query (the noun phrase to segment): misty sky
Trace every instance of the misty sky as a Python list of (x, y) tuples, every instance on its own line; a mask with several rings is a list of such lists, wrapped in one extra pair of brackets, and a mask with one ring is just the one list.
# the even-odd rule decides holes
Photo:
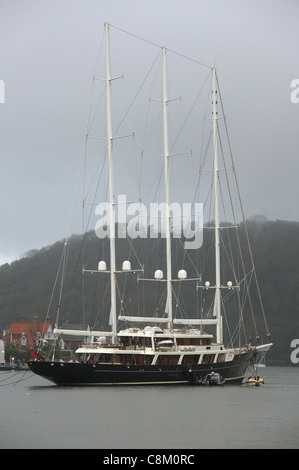
[[(85, 129), (92, 80), (105, 21), (129, 32), (209, 65), (216, 65), (226, 106), (226, 111), (246, 217), (262, 214), (270, 219), (299, 220), (298, 202), (299, 148), (299, 104), (291, 101), (291, 82), (299, 77), (299, 0), (0, 0), (0, 79), (5, 86), (5, 102), (0, 104), (0, 154), (1, 162), (0, 181), (1, 207), (0, 264), (16, 259), (29, 250), (41, 248), (65, 237), (71, 208)], [(131, 66), (139, 67), (131, 56)], [(142, 59), (147, 62), (147, 48)], [(118, 60), (115, 52), (114, 63)]]

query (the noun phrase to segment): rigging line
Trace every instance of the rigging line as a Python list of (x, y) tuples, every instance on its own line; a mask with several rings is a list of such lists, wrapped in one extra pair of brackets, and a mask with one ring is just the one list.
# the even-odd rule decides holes
[[(101, 180), (103, 172), (105, 168), (106, 158), (107, 160), (107, 147), (103, 152), (103, 154), (104, 152), (102, 164), (100, 161), (94, 173), (94, 175), (87, 189), (85, 189), (86, 172), (87, 162), (87, 148), (85, 148), (85, 159), (84, 178), (83, 199), (83, 201), (85, 201), (89, 193), (90, 192), (95, 180)], [(96, 187), (96, 189), (98, 189), (99, 183)], [(99, 177), (97, 177), (98, 172), (99, 173)]]
[[(127, 283), (130, 286), (132, 278), (132, 275), (128, 282), (128, 273), (126, 273), (124, 277), (124, 279), (122, 292), (121, 295), (119, 290), (119, 297), (121, 301), (121, 306), (123, 309), (123, 301), (127, 287)], [(131, 256), (131, 252), (132, 250), (135, 255), (137, 260), (139, 263), (139, 260), (135, 251), (128, 235), (126, 235), (126, 240), (128, 241), (130, 248), (128, 252), (128, 258), (129, 260)], [(141, 268), (141, 263), (140, 266)]]
[(156, 62), (159, 57), (160, 59), (159, 64), (157, 67), (156, 72), (154, 77), (152, 86), (150, 92), (150, 96), (148, 100), (147, 113), (145, 123), (143, 136), (142, 143), (142, 147), (144, 148), (146, 144), (145, 143), (145, 135), (148, 124), (148, 120), (150, 105), (152, 101), (157, 101), (152, 99), (153, 92), (155, 87), (157, 86), (158, 74), (160, 72), (161, 62), (161, 53), (160, 51), (154, 63)]
[[(236, 335), (239, 329), (239, 336), (240, 334), (240, 328), (238, 328), (238, 327), (242, 321), (243, 331), (244, 337), (246, 344), (248, 344), (247, 335), (245, 329), (244, 316), (244, 312), (246, 301), (247, 295), (248, 297), (248, 293), (244, 288), (242, 299), (241, 309), (240, 313), (240, 317), (238, 325), (236, 325), (235, 334)], [(251, 282), (253, 271), (251, 270), (246, 276), (246, 278), (249, 277), (249, 284), (250, 286)], [(241, 284), (241, 283), (245, 282), (245, 278), (240, 281), (240, 286)]]
[(77, 271), (79, 265), (79, 261), (82, 255), (83, 248), (85, 240), (86, 236), (87, 238), (87, 233), (86, 231), (83, 235), (81, 244), (79, 252), (77, 256), (77, 260), (75, 264), (75, 269), (74, 267), (73, 275), (70, 281), (70, 285), (65, 303), (64, 309), (62, 313), (65, 314), (69, 300), (74, 282)]
[[(64, 245), (58, 268), (57, 271), (54, 283), (52, 290), (46, 315), (46, 319), (49, 316), (50, 310), (52, 303), (58, 280), (58, 278), (62, 263), (65, 256), (65, 247), (66, 243), (65, 241)], [(57, 321), (57, 316), (56, 318), (56, 323)], [(43, 331), (44, 333), (44, 330)]]
[(242, 214), (243, 222), (245, 230), (246, 237), (251, 261), (254, 272), (254, 276), (258, 294), (260, 304), (263, 316), (265, 326), (267, 331), (267, 335), (270, 336), (269, 330), (264, 308), (260, 290), (254, 263), (252, 251), (246, 222), (245, 219), (244, 211), (241, 199), (239, 187), (236, 175), (234, 162), (231, 145), (229, 137), (228, 130), (225, 113), (224, 112), (222, 99), (221, 95), (217, 76), (217, 86), (219, 94), (221, 106), (224, 118), (224, 121), (226, 132), (232, 164), (233, 173), (235, 178), (235, 182), (237, 190), (239, 202)]
[[(23, 379), (23, 378), (27, 371), (23, 371), (23, 373), (22, 377), (13, 384), (13, 386), (14, 386), (20, 382), (26, 379)], [(31, 376), (32, 377), (34, 374), (31, 375)]]
[[(120, 155), (116, 148), (114, 146), (114, 154), (115, 162), (118, 162), (123, 172), (123, 175), (127, 177), (128, 183), (129, 184), (130, 183), (131, 184), (131, 188), (133, 188), (135, 192), (135, 194), (137, 193), (138, 195), (138, 189), (135, 184), (134, 179), (133, 180), (130, 176), (130, 172), (127, 170), (126, 166), (128, 165), (124, 165), (123, 160)], [(134, 142), (134, 149), (136, 149), (135, 143), (135, 139)], [(134, 151), (135, 155), (135, 159), (136, 157), (136, 151)]]
[(211, 72), (210, 71), (206, 78), (192, 106), (184, 121), (178, 134), (172, 145), (170, 150), (171, 150), (175, 147), (174, 146), (176, 143), (189, 119), (190, 115), (191, 115), (194, 108), (198, 100), (201, 95), (206, 84), (211, 74)]
[[(127, 237), (126, 237), (129, 243), (130, 247), (130, 248), (133, 252), (133, 253), (135, 256), (137, 261), (138, 261), (140, 268), (144, 268), (143, 267), (140, 260), (138, 255), (135, 249), (134, 248), (133, 244), (130, 237), (127, 234)], [(139, 250), (140, 252), (140, 249)]]
[[(143, 145), (143, 150), (144, 148), (145, 149), (152, 136), (156, 130), (161, 121), (162, 112), (162, 108), (161, 108), (156, 118), (154, 123), (153, 123), (151, 131), (150, 131), (146, 141), (145, 143), (145, 136), (144, 134)], [(157, 131), (158, 137), (157, 135), (156, 141), (159, 142), (161, 138), (160, 134), (159, 136), (159, 131)], [(142, 157), (147, 156), (147, 155), (144, 150), (143, 151), (142, 149), (141, 154)], [(146, 122), (146, 127), (148, 124), (148, 122)], [(158, 156), (159, 156), (158, 152), (157, 155)]]
[(93, 325), (95, 329), (95, 327), (98, 321), (101, 311), (102, 308), (106, 299), (107, 293), (109, 293), (110, 287), (110, 278), (109, 281), (107, 283), (106, 288), (102, 296), (102, 299), (98, 309), (97, 315), (95, 319)]
[(29, 375), (31, 376), (24, 378), (23, 379), (24, 375), (28, 372), (28, 370), (24, 370), (22, 371), (18, 371), (14, 374), (6, 379), (0, 381), (1, 382), (3, 382), (7, 380), (7, 379), (11, 379), (17, 376), (22, 373), (22, 377), (14, 382), (3, 384), (1, 383), (0, 387), (1, 386), (10, 386), (10, 385), (14, 386), (20, 382), (31, 378), (36, 374), (33, 373)]
[(213, 134), (213, 130), (211, 128), (210, 132), (210, 135), (208, 139), (208, 143), (206, 147), (205, 154), (203, 153), (204, 151), (204, 143), (206, 132), (206, 123), (208, 119), (207, 115), (208, 113), (208, 107), (210, 102), (209, 99), (211, 91), (212, 81), (212, 73), (211, 75), (210, 86), (207, 95), (205, 109), (204, 115), (204, 119), (202, 129), (201, 146), (199, 156), (199, 161), (200, 165), (199, 168), (203, 168), (203, 166), (207, 157), (208, 147), (209, 149), (211, 139), (212, 139)]
[(104, 96), (105, 96), (105, 90), (103, 90), (101, 97), (95, 110), (94, 113), (93, 117), (91, 116), (92, 108), (92, 104), (94, 100), (95, 86), (98, 66), (99, 66), (101, 52), (102, 50), (104, 38), (104, 32), (103, 32), (97, 60), (95, 66), (93, 78), (90, 95), (89, 109), (85, 129), (86, 127), (86, 139), (89, 135), (89, 133), (94, 122), (97, 113), (102, 101)]
[[(236, 231), (236, 235), (237, 239), (239, 256), (240, 256), (244, 279), (246, 287), (247, 294), (253, 323), (256, 335), (258, 338), (258, 331), (255, 317), (254, 312), (253, 306), (246, 274), (245, 264), (243, 255), (240, 242), (238, 228), (237, 226)], [(241, 310), (241, 303), (240, 306), (240, 314), (243, 320), (242, 308)], [(244, 333), (246, 340), (247, 341), (245, 329), (244, 327)], [(239, 294), (237, 290), (237, 294), (239, 302), (240, 302), (239, 298)], [(228, 233), (229, 243), (230, 245), (230, 238)], [(235, 272), (235, 267), (233, 270), (234, 274)], [(230, 229), (225, 230), (228, 232), (229, 230)], [(221, 235), (221, 239), (223, 239), (222, 237)], [(222, 245), (224, 245), (223, 242)]]
[[(126, 239), (128, 242), (130, 247), (129, 254), (129, 260), (131, 256), (131, 251), (132, 251), (135, 257), (135, 258), (139, 264), (139, 266), (143, 271), (144, 274), (144, 268), (142, 265), (138, 255), (133, 245), (131, 238), (127, 235), (126, 234)], [(125, 278), (125, 279), (123, 287), (122, 299), (124, 298), (126, 286), (127, 286), (128, 283), (130, 288), (130, 286), (132, 281), (132, 276), (130, 277), (128, 282), (127, 283), (128, 276), (126, 273)], [(139, 288), (138, 291), (138, 313), (140, 309), (139, 308)], [(139, 255), (141, 251), (141, 242), (139, 245)]]
[[(67, 238), (69, 237), (70, 231), (71, 221), (73, 218), (75, 204), (79, 191), (80, 174), (82, 173), (82, 166), (84, 170), (84, 175), (85, 175), (86, 171), (86, 158), (87, 160), (86, 151), (87, 137), (90, 129), (91, 123), (90, 125), (91, 117), (91, 111), (94, 93), (95, 91), (95, 78), (93, 81), (90, 92), (88, 112), (87, 114), (85, 128), (85, 137), (82, 146), (80, 160), (78, 167), (77, 175), (76, 180), (76, 187), (74, 193), (71, 212), (70, 215), (70, 219), (68, 227), (68, 231)], [(85, 192), (85, 176), (84, 176), (83, 183), (83, 196)], [(100, 49), (102, 48), (103, 38), (104, 37), (102, 34), (102, 39)]]
[[(249, 289), (249, 285), (247, 283), (246, 276), (246, 272), (244, 260), (240, 242), (238, 228), (236, 228), (236, 233), (239, 253), (243, 270), (243, 273), (245, 280), (247, 291), (248, 299), (252, 316), (252, 320), (255, 329), (256, 337), (259, 337), (256, 323), (252, 301)], [(236, 224), (236, 219), (232, 199), (230, 188), (230, 183), (229, 185), (227, 170), (224, 155), (223, 147), (218, 125), (217, 126), (217, 132), (220, 144), (221, 151), (223, 163), (225, 169), (225, 173), (228, 191), (230, 202), (232, 213), (234, 219), (234, 223)], [(226, 216), (226, 212), (224, 206), (223, 196), (221, 184), (220, 187), (222, 202), (223, 207), (226, 221), (227, 221)], [(247, 343), (246, 333), (244, 327), (244, 334)], [(242, 315), (242, 310), (240, 310), (240, 314)], [(242, 201), (239, 200), (240, 206)], [(228, 235), (227, 233), (230, 242), (229, 232)], [(223, 114), (224, 116), (224, 111)], [(228, 233), (228, 228), (227, 231)]]
[[(13, 375), (12, 377), (11, 374), (11, 370), (7, 371), (4, 372), (10, 373), (8, 374), (10, 375), (2, 380), (0, 380), (1, 383), (6, 381), (9, 380), (9, 379), (14, 377), (19, 374), (20, 371), (16, 371)], [(10, 385), (8, 384), (3, 384), (6, 385)]]
[(181, 293), (182, 284), (180, 281), (179, 286), (178, 292), (177, 294), (174, 290), (173, 293), (173, 298), (174, 296), (176, 306), (175, 311), (175, 318), (178, 318), (177, 315), (179, 313), (181, 314), (181, 318), (189, 318), (187, 315), (187, 310), (185, 305), (184, 298), (183, 298), (181, 302), (179, 299), (180, 298), (182, 294)]
[[(231, 212), (232, 210), (233, 222), (236, 226), (237, 224), (237, 220), (234, 206), (233, 201), (232, 193), (229, 181), (228, 174), (228, 169), (226, 165), (225, 158), (225, 154), (222, 141), (220, 132), (218, 127), (218, 135), (221, 151), (222, 159), (225, 172), (225, 175), (227, 187), (230, 202)], [(233, 166), (229, 169), (233, 172), (234, 170)]]
[(116, 133), (118, 131), (120, 127), (130, 110), (138, 96), (145, 83), (149, 76), (157, 60), (160, 56), (161, 53), (159, 51), (159, 53), (152, 64), (147, 73), (140, 86), (130, 104), (127, 110), (124, 114), (123, 117), (120, 122), (116, 129)]
[(161, 49), (164, 46), (161, 46), (151, 41), (145, 39), (139, 36), (122, 29), (111, 24), (108, 25), (113, 28), (131, 36), (142, 41), (159, 48)]
[(98, 50), (99, 51), (98, 53), (98, 57), (96, 62), (94, 75), (96, 75), (96, 71), (98, 67), (100, 61), (100, 57), (103, 46), (104, 41), (105, 37), (105, 31), (103, 30), (101, 38), (100, 46)]
[[(134, 34), (122, 29), (110, 24), (111, 27), (122, 32), (142, 41), (159, 48), (162, 49), (163, 46), (160, 46), (160, 45), (146, 39)], [(177, 52), (167, 48), (166, 47), (167, 51), (168, 51), (185, 59), (193, 62), (198, 64), (199, 65), (206, 67), (212, 70), (213, 67), (210, 66), (202, 62), (198, 61), (195, 59), (189, 57)]]
[[(76, 187), (73, 198), (72, 206), (66, 239), (64, 248), (60, 262), (59, 269), (55, 281), (53, 290), (48, 309), (50, 308), (57, 282), (58, 278), (58, 274), (61, 267), (61, 263), (63, 262), (61, 283), (59, 299), (58, 308), (56, 318), (57, 325), (58, 324), (60, 311), (60, 306), (62, 295), (63, 284), (65, 276), (66, 267), (67, 259), (67, 254), (69, 250), (69, 245), (68, 240), (70, 233), (71, 221), (73, 217), (75, 202), (79, 189), (79, 183), (80, 179), (79, 176), (83, 163), (83, 158), (85, 161), (85, 167), (86, 165), (86, 144), (88, 133), (88, 129), (90, 128), (91, 110), (91, 105), (93, 100), (94, 88), (95, 80), (93, 80), (90, 96), (89, 110), (86, 122), (86, 132), (80, 159), (79, 168), (77, 173), (76, 182)], [(67, 252), (66, 249), (66, 245), (67, 247)]]
[[(238, 335), (239, 333), (239, 345), (240, 345), (240, 334), (241, 326), (241, 318), (239, 318), (239, 320), (236, 325), (233, 331), (231, 332), (230, 332), (226, 317), (225, 315), (227, 329), (229, 330), (230, 341), (228, 345), (228, 347), (234, 347), (234, 342)], [(246, 345), (247, 343), (247, 339), (244, 339)]]
[(67, 254), (69, 250), (69, 245), (68, 241), (70, 234), (71, 222), (73, 218), (74, 211), (75, 205), (75, 201), (76, 201), (79, 189), (79, 179), (80, 181), (79, 175), (80, 175), (83, 162), (83, 158), (85, 154), (84, 147), (85, 149), (85, 141), (83, 147), (81, 151), (81, 155), (76, 180), (76, 186), (73, 197), (72, 206), (70, 214), (69, 222), (67, 228), (67, 234), (65, 240), (63, 251), (54, 285), (48, 308), (48, 314), (50, 309), (54, 293), (57, 283), (58, 279), (58, 275), (61, 268), (61, 264), (63, 263), (62, 272), (62, 277), (61, 282), (60, 291), (56, 321), (58, 322), (59, 317), (60, 303), (61, 302), (63, 285), (65, 275), (67, 259)]
[[(60, 262), (59, 267), (55, 281), (54, 288), (55, 288), (56, 283), (59, 271), (61, 268), (61, 277), (59, 294), (57, 307), (56, 320), (56, 324), (58, 325), (60, 310), (62, 295), (63, 288), (66, 270), (67, 258), (67, 254), (69, 250), (69, 244), (65, 241), (64, 245)], [(54, 294), (54, 290), (53, 288), (53, 292)]]
[[(146, 116), (142, 141), (142, 148), (145, 149), (146, 146), (151, 136), (154, 131), (154, 129), (157, 124), (162, 112), (162, 109), (160, 109), (160, 112), (157, 117), (151, 132), (150, 133), (146, 140), (146, 133), (148, 128), (149, 118), (150, 111), (152, 98), (151, 97), (153, 93), (154, 88), (156, 85), (158, 72), (160, 67), (157, 67), (155, 77), (153, 81), (153, 84), (150, 93), (150, 97), (148, 101)], [(141, 161), (139, 179), (139, 197), (141, 201), (141, 184), (143, 172), (143, 164), (144, 150), (141, 153)], [(156, 59), (156, 61), (159, 56), (160, 58), (160, 63), (161, 61), (161, 53), (159, 50), (159, 53)]]
[(156, 295), (156, 307), (153, 313), (153, 316), (158, 316), (160, 310), (162, 310), (161, 314), (165, 313), (167, 302), (167, 295), (166, 288), (160, 295), (160, 286), (158, 286), (158, 291)]
[(214, 68), (206, 64), (195, 59), (189, 57), (185, 55), (172, 50), (167, 48), (167, 52), (168, 51), (185, 59), (210, 69), (211, 70)]
[[(207, 158), (208, 152), (210, 145), (213, 133), (212, 134), (212, 130), (209, 135), (208, 140), (205, 151), (204, 155), (203, 152), (203, 148), (201, 151), (201, 155), (200, 160), (201, 162), (199, 166), (198, 173), (198, 179), (195, 191), (193, 202), (194, 203), (197, 196), (196, 196), (200, 187), (200, 183), (204, 170), (204, 166)], [(203, 136), (202, 138), (202, 147), (203, 145)], [(206, 198), (207, 199), (209, 196), (206, 197)]]
[[(234, 208), (233, 206), (232, 199), (231, 191), (229, 182), (228, 177), (223, 148), (222, 141), (220, 133), (218, 128), (218, 136), (220, 144), (221, 151), (223, 163), (225, 170), (225, 175), (228, 191), (233, 218), (234, 224), (237, 226)], [(226, 230), (226, 234), (227, 234), (230, 257), (230, 259), (227, 253), (227, 258), (231, 267), (233, 274), (235, 283), (238, 283), (236, 275), (236, 271), (234, 259), (232, 252), (232, 247), (229, 227), (227, 225)], [(239, 306), (240, 318), (241, 323), (242, 321), (244, 337), (247, 344), (247, 338), (243, 314), (243, 309), (241, 305), (240, 293), (237, 289), (237, 297)], [(238, 228), (236, 228), (236, 236), (238, 240), (239, 252), (241, 259), (243, 259), (243, 256), (239, 240), (239, 235)], [(225, 207), (223, 198), (222, 187), (220, 183), (220, 188), (223, 208), (226, 222), (227, 224), (227, 219)], [(246, 275), (244, 266), (243, 271), (244, 277)], [(255, 321), (253, 311), (252, 313), (254, 321), (255, 326)], [(250, 295), (249, 290), (247, 295)], [(223, 247), (225, 248), (224, 242)], [(222, 234), (221, 236), (223, 241)]]
[[(157, 116), (154, 123), (153, 123), (151, 131), (150, 131), (148, 136), (147, 139), (145, 139), (146, 135), (145, 136), (148, 125), (149, 117), (148, 119), (149, 114), (149, 110), (151, 101), (153, 101), (151, 97), (149, 100), (147, 113), (145, 127), (143, 138), (143, 142), (142, 144), (143, 148), (146, 148), (147, 145), (154, 132), (156, 127), (160, 124), (162, 113), (162, 106), (157, 114)], [(142, 155), (145, 153), (143, 149), (142, 154)]]
[[(159, 189), (161, 182), (162, 177), (164, 173), (164, 169), (162, 165), (161, 166), (160, 172), (161, 173), (157, 174), (156, 179), (157, 183), (156, 184), (156, 189), (152, 199), (153, 199), (154, 202), (156, 200)], [(148, 194), (144, 199), (144, 201), (147, 201), (150, 196), (150, 192), (151, 192), (154, 186), (155, 182), (152, 183), (150, 190), (149, 188)], [(151, 212), (149, 212), (149, 217), (151, 216)]]
[[(90, 210), (87, 220), (86, 225), (84, 220), (82, 221), (85, 226), (83, 224), (83, 232), (87, 231), (89, 226), (90, 220), (93, 214), (93, 207), (95, 203), (96, 198), (102, 177), (103, 173), (104, 173), (106, 164), (107, 156), (107, 148), (106, 148), (101, 167), (101, 170), (98, 178), (97, 179), (97, 184), (94, 193), (93, 199)], [(91, 190), (92, 185), (96, 178), (96, 174), (100, 168), (100, 163), (97, 168), (92, 181), (89, 186), (88, 192), (87, 191), (86, 196), (90, 190)], [(106, 197), (107, 195), (108, 189), (106, 186)], [(85, 196), (85, 199), (83, 199), (83, 205), (86, 198)]]
[[(87, 285), (90, 286), (91, 282), (91, 278), (95, 279), (95, 283), (93, 293), (93, 298), (91, 312), (91, 317), (90, 321), (93, 325), (94, 327), (94, 315), (96, 303), (96, 298), (98, 290), (99, 278), (99, 276), (88, 276), (88, 284), (85, 280), (85, 276), (83, 274), (82, 278), (83, 292), (83, 311), (84, 319), (83, 324), (87, 323), (86, 322), (86, 309), (85, 305), (86, 301), (86, 293), (85, 289)], [(93, 248), (89, 251), (93, 252)], [(94, 242), (93, 247), (96, 246)], [(90, 297), (91, 299), (91, 295), (90, 293)]]
[(66, 240), (64, 246), (65, 248), (64, 252), (64, 256), (62, 259), (63, 263), (62, 261), (61, 281), (61, 289), (59, 299), (59, 307), (60, 305), (62, 295), (62, 291), (65, 277), (68, 257), (70, 246), (70, 242), (69, 244)]
[(228, 316), (226, 311), (225, 306), (223, 299), (222, 300), (222, 307), (223, 317), (225, 321), (227, 333), (229, 340), (230, 343), (233, 344), (231, 331), (230, 326), (228, 320)]
[(125, 285), (127, 281), (127, 275), (124, 283), (124, 287), (122, 291), (122, 293), (117, 280), (116, 281), (116, 288), (118, 296), (120, 302), (119, 309), (119, 315), (123, 314), (124, 316), (127, 309), (127, 304), (128, 306), (131, 302), (131, 298), (129, 298), (124, 304), (124, 297)]
[(94, 72), (90, 96), (89, 108), (86, 126), (86, 135), (88, 135), (92, 125), (94, 123), (95, 117), (99, 108), (100, 104), (102, 101), (103, 97), (105, 94), (105, 89), (102, 93), (102, 95), (94, 114), (93, 118), (91, 120), (91, 114), (92, 108), (93, 98), (95, 91), (95, 83), (97, 79), (96, 77), (97, 75), (97, 70), (99, 66), (101, 53), (103, 46), (104, 39), (105, 35), (104, 31), (103, 31), (97, 59), (95, 67)]
[[(90, 131), (93, 124), (95, 120), (98, 110), (100, 107), (103, 99), (105, 95), (105, 90), (103, 90), (102, 94), (97, 107), (92, 118), (92, 114), (91, 116), (92, 110), (92, 105), (94, 100), (95, 88), (96, 77), (96, 73), (100, 59), (100, 54), (103, 46), (104, 34), (103, 32), (99, 52), (94, 74), (90, 95), (88, 116), (87, 117), (85, 137), (82, 154), (83, 153), (82, 160), (84, 156), (85, 165), (84, 169), (83, 188), (83, 202), (90, 190), (94, 180), (97, 172), (100, 167), (100, 162), (99, 164), (92, 181), (89, 186), (87, 193), (85, 187), (86, 174), (87, 154), (87, 143), (89, 136)], [(100, 174), (100, 180), (103, 170), (104, 163), (106, 157), (104, 157), (102, 167)], [(84, 232), (84, 226), (83, 229)]]
[[(96, 108), (94, 111), (92, 119), (90, 119), (91, 117), (91, 109), (90, 109), (88, 121), (88, 125), (86, 131), (86, 137), (89, 138), (90, 138), (90, 132), (94, 123), (99, 110), (100, 109), (105, 96), (105, 89), (104, 89), (100, 98), (98, 101), (98, 103)], [(96, 77), (94, 77), (93, 80), (93, 84), (95, 83)], [(94, 94), (94, 90), (92, 91), (92, 95)], [(94, 89), (94, 85), (93, 88)]]
[(186, 257), (189, 261), (191, 265), (194, 269), (196, 273), (197, 276), (200, 277), (200, 273), (199, 273), (197, 268), (187, 250), (184, 249), (184, 245), (182, 239), (180, 238), (179, 237), (178, 241), (180, 245), (184, 255), (184, 260)]
[[(71, 223), (73, 219), (73, 217), (75, 206), (75, 201), (76, 201), (79, 189), (79, 183), (80, 177), (83, 161), (85, 154), (86, 139), (85, 137), (84, 141), (80, 155), (80, 159), (76, 178), (76, 185), (73, 197), (73, 199), (67, 229), (66, 241), (67, 241), (70, 235), (71, 230)], [(94, 93), (94, 85), (93, 83), (90, 95), (90, 100), (88, 116), (87, 116), (85, 128), (88, 129), (88, 125), (90, 121), (91, 106), (93, 93)], [(102, 48), (103, 38), (103, 34), (102, 37), (101, 45), (100, 49)], [(86, 133), (87, 135), (87, 130)]]
[[(242, 300), (242, 310), (244, 310), (246, 302), (246, 300), (248, 296), (248, 292), (244, 289)], [(248, 283), (249, 287), (252, 281), (253, 273), (253, 268), (245, 277), (249, 279)], [(241, 282), (245, 281), (245, 279), (244, 278)]]

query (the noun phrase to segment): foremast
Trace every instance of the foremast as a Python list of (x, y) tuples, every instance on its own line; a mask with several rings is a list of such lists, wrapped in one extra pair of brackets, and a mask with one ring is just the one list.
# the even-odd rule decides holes
[(110, 53), (109, 24), (107, 21), (104, 26), (105, 28), (106, 56), (106, 99), (107, 121), (107, 146), (108, 156), (109, 178), (109, 200), (110, 234), (109, 232), (110, 240), (110, 278), (111, 300), (110, 320), (112, 329), (112, 338), (113, 342), (116, 342), (117, 330), (116, 302), (116, 266), (115, 243), (115, 212), (114, 189), (113, 160), (113, 142), (112, 119), (111, 88), (111, 76)]

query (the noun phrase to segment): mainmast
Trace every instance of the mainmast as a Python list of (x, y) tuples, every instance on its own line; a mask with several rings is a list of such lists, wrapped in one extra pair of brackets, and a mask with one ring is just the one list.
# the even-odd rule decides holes
[(215, 209), (215, 272), (216, 278), (215, 291), (214, 310), (217, 322), (216, 327), (216, 338), (218, 344), (223, 342), (222, 326), (221, 303), (221, 299), (220, 262), (220, 248), (219, 225), (219, 175), (218, 152), (218, 126), (217, 122), (218, 118), (217, 107), (217, 81), (216, 70), (214, 67), (212, 70), (213, 86), (212, 90), (213, 96), (213, 138), (214, 160), (214, 187)]
[(169, 155), (168, 132), (168, 123), (167, 106), (168, 102), (167, 95), (167, 82), (166, 59), (166, 49), (164, 45), (162, 49), (162, 64), (163, 92), (163, 120), (164, 142), (164, 163), (165, 185), (165, 198), (166, 212), (165, 216), (166, 222), (166, 248), (167, 270), (167, 286), (168, 328), (172, 328), (173, 324), (172, 301), (172, 276), (171, 253), (171, 235), (170, 226), (169, 193)]
[(109, 219), (110, 227), (110, 267), (111, 301), (111, 307), (110, 318), (112, 321), (112, 337), (114, 343), (116, 341), (117, 329), (116, 304), (116, 281), (115, 276), (116, 266), (115, 243), (115, 212), (114, 189), (113, 166), (113, 144), (112, 121), (111, 89), (111, 78), (110, 55), (109, 27), (109, 23), (105, 22), (105, 29), (106, 53), (106, 96), (107, 118), (107, 140), (108, 154), (109, 176), (109, 213), (110, 221)]

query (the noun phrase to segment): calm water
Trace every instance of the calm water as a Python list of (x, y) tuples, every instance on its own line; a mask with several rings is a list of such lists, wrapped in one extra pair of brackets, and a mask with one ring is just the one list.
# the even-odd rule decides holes
[(260, 370), (265, 380), (264, 387), (228, 386), (219, 387), (165, 386), (125, 386), (113, 387), (59, 388), (29, 372), (0, 372), (0, 391), (1, 403), (0, 426), (0, 449), (11, 449), (65, 448), (124, 449), (156, 449), (267, 448), (299, 448), (299, 368), (266, 367)]

